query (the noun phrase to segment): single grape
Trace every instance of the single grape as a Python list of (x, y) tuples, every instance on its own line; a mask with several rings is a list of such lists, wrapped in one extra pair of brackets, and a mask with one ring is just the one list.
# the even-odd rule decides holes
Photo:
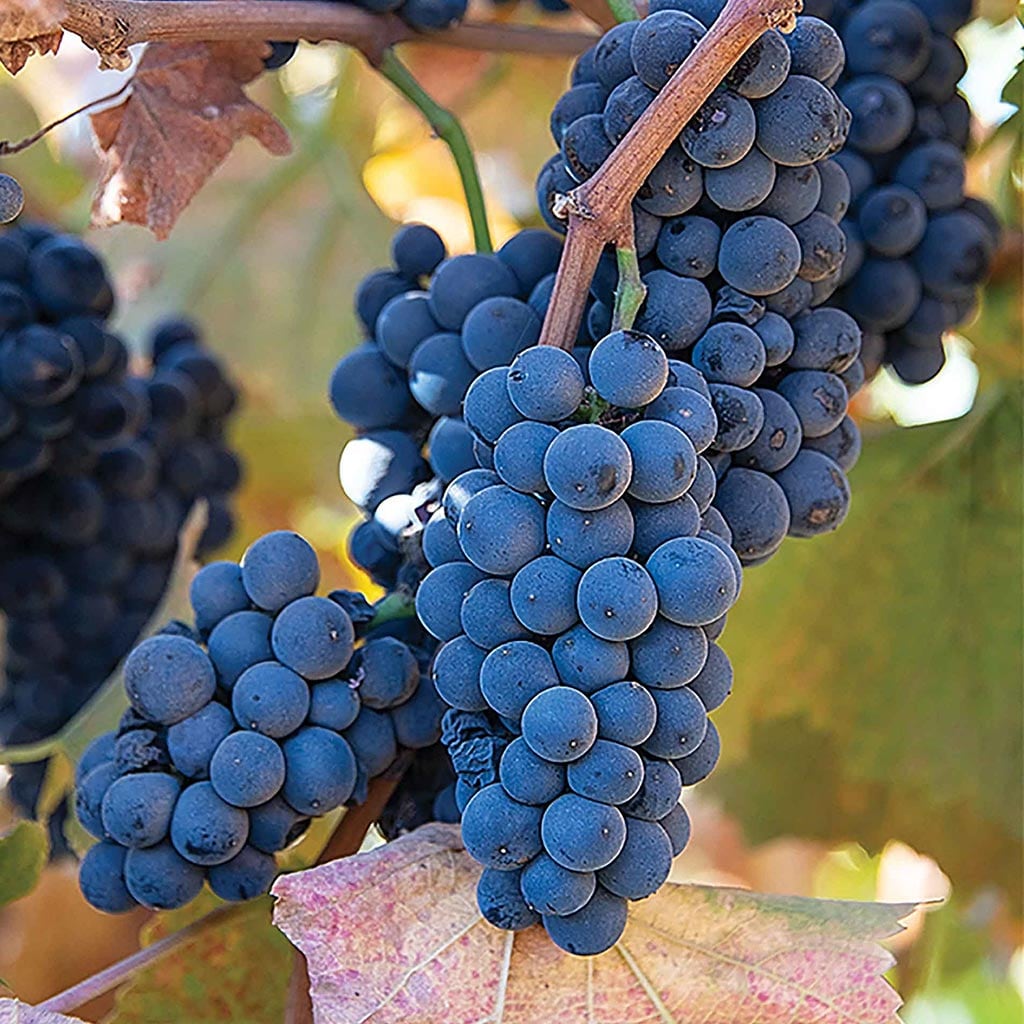
[(528, 905), (540, 914), (562, 916), (574, 913), (582, 908), (593, 896), (596, 886), (596, 879), (593, 872), (573, 871), (561, 866), (545, 853), (540, 853), (522, 871), (520, 879), (521, 892)]

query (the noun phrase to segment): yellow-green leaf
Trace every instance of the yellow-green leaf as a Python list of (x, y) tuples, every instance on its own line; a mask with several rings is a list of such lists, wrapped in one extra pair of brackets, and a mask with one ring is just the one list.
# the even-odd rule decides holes
[(49, 842), (45, 827), (37, 822), (22, 821), (0, 839), (0, 907), (28, 895), (36, 886), (49, 855)]

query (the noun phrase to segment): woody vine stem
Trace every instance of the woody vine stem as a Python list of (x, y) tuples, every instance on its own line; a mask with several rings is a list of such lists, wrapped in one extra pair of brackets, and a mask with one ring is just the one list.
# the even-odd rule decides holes
[[(452, 150), (466, 189), (478, 247), (487, 252), (490, 244), (473, 154), (457, 121), (426, 94), (393, 53), (395, 44), (418, 40), (473, 49), (574, 55), (594, 41), (589, 33), (551, 31), (512, 26), (463, 25), (423, 39), (393, 16), (372, 15), (351, 6), (294, 0), (67, 0), (68, 14), (62, 25), (97, 50), (106, 66), (125, 66), (128, 45), (150, 41), (202, 41), (284, 39), (337, 40), (354, 46), (419, 108)], [(615, 245), (620, 275), (615, 308), (616, 325), (629, 327), (643, 299), (632, 229), (631, 201), (648, 175), (682, 129), (751, 44), (769, 28), (791, 28), (802, 0), (729, 0), (722, 14), (595, 174), (560, 200), (560, 211), (567, 221), (567, 238), (539, 343), (571, 350), (581, 320), (591, 279), (605, 245)], [(40, 1008), (64, 1013), (120, 984), (198, 934), (248, 909), (220, 910), (46, 1001)], [(354, 853), (400, 777), (400, 770), (374, 783), (367, 803), (347, 813), (321, 860)], [(574, 0), (577, 7), (604, 28), (632, 7), (623, 1)]]

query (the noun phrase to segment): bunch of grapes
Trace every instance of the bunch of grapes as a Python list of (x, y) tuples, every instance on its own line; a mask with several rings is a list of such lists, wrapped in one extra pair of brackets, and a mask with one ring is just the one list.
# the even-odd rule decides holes
[(443, 240), (427, 225), (407, 225), (396, 234), (392, 246), (393, 268), (374, 271), (361, 284), (356, 295), (356, 311), (369, 338), (337, 363), (330, 384), (330, 398), (337, 415), (358, 432), (342, 452), (339, 471), (344, 493), (368, 515), (349, 540), (352, 559), (389, 590), (399, 582), (414, 588), (424, 568), (416, 539), (446, 483), (489, 458), (489, 445), (474, 436), (463, 420), (462, 403), (469, 386), (480, 372), (510, 361), (518, 352), (537, 342), (549, 292), (536, 296), (553, 277), (562, 246), (546, 231), (523, 230), (507, 242), (496, 255), (470, 254), (447, 258)]
[[(21, 227), (0, 236), (0, 300), (4, 311), (0, 342), (0, 412), (6, 436), (0, 443), (0, 491), (0, 611), (7, 615), (5, 683), (0, 699), (0, 736), (5, 743), (29, 743), (55, 733), (80, 709), (125, 655), (159, 604), (172, 570), (180, 528), (197, 498), (208, 502), (208, 524), (199, 544), (199, 554), (223, 544), (234, 526), (228, 499), (240, 482), (240, 464), (225, 442), (225, 430), (237, 399), (235, 389), (193, 325), (180, 319), (160, 324), (151, 337), (151, 368), (137, 375), (130, 372), (127, 346), (106, 325), (115, 299), (101, 259), (80, 240), (39, 227)], [(41, 764), (15, 767), (10, 789), (15, 802), (31, 813), (43, 778)]]
[(627, 900), (649, 896), (666, 880), (672, 859), (686, 843), (690, 824), (678, 800), (682, 786), (704, 779), (718, 759), (719, 740), (707, 714), (723, 702), (732, 682), (728, 660), (714, 642), (739, 591), (742, 569), (710, 504), (716, 487), (713, 466), (702, 456), (717, 435), (716, 417), (704, 379), (691, 365), (669, 360), (655, 340), (638, 332), (615, 331), (599, 342), (589, 358), (590, 389), (574, 357), (555, 347), (528, 347), (510, 365), (489, 369), (473, 383), (465, 400), (467, 421), (484, 442), (494, 439), (493, 470), (478, 468), (456, 478), (445, 491), (441, 512), (428, 525), (422, 543), (433, 568), (417, 589), (416, 606), (421, 622), (441, 643), (431, 670), (437, 692), (450, 707), (444, 731), (459, 778), (455, 793), (467, 849), (485, 868), (478, 891), (481, 910), (491, 923), (516, 930), (541, 920), (556, 943), (573, 953), (594, 954), (612, 946), (624, 928)]
[[(969, 141), (970, 111), (956, 85), (966, 71), (966, 61), (953, 36), (970, 16), (970, 3), (939, 3), (911, 0), (869, 0), (835, 3), (826, 1), (808, 5), (837, 29), (847, 52), (847, 64), (836, 88), (853, 116), (848, 145), (839, 158), (851, 184), (850, 209), (842, 225), (848, 240), (848, 252), (834, 304), (852, 314), (864, 328), (871, 373), (884, 361), (912, 385), (932, 379), (945, 363), (942, 334), (971, 317), (976, 307), (978, 288), (988, 273), (1001, 229), (986, 203), (964, 195), (964, 152)], [(824, 38), (828, 26), (818, 21), (815, 31)]]
[(315, 597), (321, 572), (315, 550), (298, 534), (277, 530), (249, 546), (240, 564), (215, 561), (196, 574), (190, 591), (196, 629), (176, 623), (135, 647), (124, 665), (124, 685), (130, 705), (117, 732), (96, 739), (77, 766), (76, 808), (81, 825), (99, 841), (85, 856), (80, 867), (80, 887), (91, 904), (107, 912), (123, 912), (138, 904), (158, 910), (179, 907), (196, 896), (205, 881), (224, 900), (247, 900), (267, 891), (276, 874), (274, 855), (302, 836), (311, 818), (366, 799), (368, 782), (391, 766), (401, 750), (429, 747), (439, 738), (442, 706), (430, 686), (419, 685), (428, 654), (395, 638), (362, 596), (345, 590)]
[[(834, 32), (815, 18), (800, 18), (792, 35), (768, 31), (750, 48), (651, 173), (633, 204), (636, 244), (647, 296), (634, 325), (704, 375), (719, 427), (708, 454), (719, 485), (713, 504), (729, 527), (730, 540), (744, 564), (758, 564), (776, 552), (786, 535), (809, 536), (835, 529), (846, 515), (850, 494), (845, 474), (859, 455), (860, 435), (847, 413), (848, 399), (864, 382), (860, 330), (853, 318), (841, 310), (819, 308), (838, 288), (847, 245), (839, 223), (849, 204), (850, 182), (834, 155), (845, 141), (850, 116), (832, 88), (844, 67), (843, 46)], [(551, 226), (564, 226), (552, 212), (556, 197), (592, 175), (681, 64), (723, 7), (717, 0), (655, 0), (649, 18), (616, 26), (576, 64), (572, 86), (552, 111), (552, 131), (562, 150), (540, 173), (537, 196)], [(597, 338), (610, 322), (617, 274), (614, 252), (605, 254), (592, 284), (586, 333)]]

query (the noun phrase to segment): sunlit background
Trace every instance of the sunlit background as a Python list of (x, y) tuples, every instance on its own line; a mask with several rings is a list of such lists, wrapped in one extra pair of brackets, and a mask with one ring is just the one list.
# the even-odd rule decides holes
[[(892, 944), (899, 958), (892, 980), (908, 998), (907, 1024), (1019, 1024), (1024, 1013), (1021, 914), (1021, 533), (1020, 120), (1015, 115), (1023, 29), (1007, 0), (991, 0), (959, 37), (970, 63), (962, 84), (975, 116), (968, 189), (992, 201), (1010, 230), (977, 319), (947, 339), (947, 364), (937, 379), (910, 389), (885, 372), (855, 401), (866, 449), (851, 478), (855, 505), (843, 530), (812, 545), (791, 540), (768, 566), (751, 571), (723, 641), (737, 671), (733, 697), (716, 720), (723, 737), (723, 764), (691, 799), (695, 840), (674, 868), (676, 877), (833, 898), (942, 901)], [(328, 584), (372, 587), (345, 557), (345, 536), (358, 515), (337, 486), (337, 459), (347, 434), (326, 403), (327, 380), (337, 358), (360, 341), (350, 300), (359, 278), (386, 260), (389, 236), (400, 221), (427, 221), (456, 252), (472, 247), (469, 224), (448, 152), (407, 104), (354, 53), (338, 46), (306, 46), (280, 73), (264, 75), (251, 92), (289, 127), (296, 147), (291, 158), (274, 160), (249, 141), (240, 146), (162, 244), (137, 227), (86, 233), (112, 266), (121, 299), (116, 326), (137, 345), (156, 317), (173, 311), (197, 317), (241, 384), (246, 399), (234, 435), (248, 468), (230, 557), (268, 528), (294, 527), (322, 550)], [(565, 86), (568, 61), (558, 58), (487, 55), (420, 46), (405, 56), (427, 90), (461, 116), (478, 154), (495, 243), (538, 220), (533, 175), (551, 151), (547, 113)], [(140, 917), (102, 919), (79, 900), (71, 867), (56, 865), (33, 896), (0, 913), (0, 975), (29, 1001), (46, 996), (134, 948)], [(94, 55), (68, 36), (58, 58), (34, 59), (17, 79), (0, 75), (0, 137), (15, 139), (120, 85), (124, 76), (96, 70)], [(97, 169), (85, 117), (78, 117), (2, 167), (24, 183), (30, 215), (83, 230)]]

